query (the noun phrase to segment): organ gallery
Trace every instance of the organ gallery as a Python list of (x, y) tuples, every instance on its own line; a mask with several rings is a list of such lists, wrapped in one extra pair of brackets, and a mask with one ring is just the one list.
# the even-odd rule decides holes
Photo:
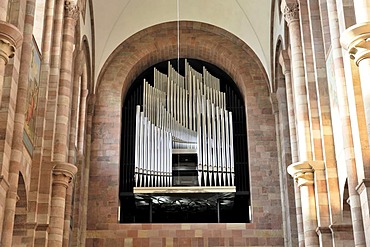
[[(141, 105), (136, 105), (135, 110), (134, 135), (132, 135), (134, 146), (130, 154), (122, 159), (123, 170), (135, 165), (130, 175), (123, 175), (123, 189), (125, 196), (121, 198), (123, 202), (135, 200), (134, 207), (138, 210), (142, 209), (144, 204), (148, 204), (149, 221), (163, 221), (155, 217), (164, 207), (164, 211), (180, 202), (186, 206), (190, 211), (178, 210), (189, 214), (188, 218), (180, 219), (184, 221), (207, 222), (211, 218), (210, 222), (221, 222), (223, 207), (229, 212), (240, 204), (248, 208), (248, 190), (242, 191), (242, 187), (247, 188), (247, 181), (238, 181), (238, 193), (235, 185), (233, 113), (229, 110), (235, 107), (235, 102), (239, 100), (238, 104), (242, 104), (231, 86), (222, 85), (230, 82), (221, 81), (207, 70), (205, 66), (201, 67), (202, 62), (193, 60), (197, 67), (200, 67), (202, 72), (195, 70), (186, 59), (176, 60), (178, 71), (181, 64), (184, 75), (179, 74), (170, 61), (162, 62), (159, 67), (167, 70), (163, 73), (155, 67), (147, 70), (152, 73), (153, 83), (145, 79), (134, 89), (130, 93), (132, 100), (138, 92), (137, 102)], [(225, 221), (237, 221), (236, 217), (232, 215), (229, 220), (226, 216)], [(174, 222), (181, 220), (173, 216), (167, 221)], [(245, 212), (242, 221), (248, 221), (249, 214)], [(134, 164), (127, 163), (133, 153)], [(133, 213), (122, 210), (123, 217)], [(236, 160), (240, 160), (242, 155), (238, 152)], [(247, 163), (239, 163), (239, 166), (247, 166)], [(129, 195), (131, 185), (133, 194)], [(172, 208), (170, 212), (177, 212)], [(246, 132), (239, 130), (240, 134)], [(229, 102), (231, 107), (226, 107)], [(243, 118), (243, 114), (237, 118)]]
[(0, 0), (0, 247), (197, 247), (242, 246), (311, 247), (370, 246), (370, 0), (56, 0)]

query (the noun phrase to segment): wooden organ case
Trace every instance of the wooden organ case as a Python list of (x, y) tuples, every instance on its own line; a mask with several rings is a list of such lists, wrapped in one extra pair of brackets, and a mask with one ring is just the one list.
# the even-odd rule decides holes
[(208, 71), (208, 66), (213, 70), (218, 68), (200, 61), (182, 59), (176, 70), (174, 65), (175, 61), (159, 64), (149, 69), (153, 76), (148, 76), (148, 71), (138, 78), (129, 91), (123, 108), (121, 165), (120, 212), (120, 223), (188, 223), (249, 222), (249, 187), (246, 136), (245, 107), (235, 86), (228, 77), (225, 83)]

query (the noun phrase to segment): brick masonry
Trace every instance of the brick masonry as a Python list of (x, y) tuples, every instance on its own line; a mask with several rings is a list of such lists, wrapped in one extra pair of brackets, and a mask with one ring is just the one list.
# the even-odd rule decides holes
[(250, 171), (252, 211), (253, 212), (252, 223), (248, 224), (135, 224), (124, 225), (117, 223), (119, 182), (119, 162), (120, 144), (124, 145), (124, 135), (121, 140), (121, 104), (131, 83), (140, 73), (153, 64), (177, 57), (176, 22), (171, 22), (153, 26), (137, 33), (125, 41), (115, 50), (106, 63), (98, 80), (97, 96), (93, 121), (89, 191), (87, 210), (87, 233), (86, 246), (284, 246), (281, 204), (275, 129), (275, 121), (270, 101), (267, 77), (259, 60), (252, 50), (239, 39), (226, 31), (211, 25), (194, 22), (180, 22), (180, 57), (199, 59), (214, 64), (230, 75), (237, 84), (245, 100), (247, 115), (248, 150)]

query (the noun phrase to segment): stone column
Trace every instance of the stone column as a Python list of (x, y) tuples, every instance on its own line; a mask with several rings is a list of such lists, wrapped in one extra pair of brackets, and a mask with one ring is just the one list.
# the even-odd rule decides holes
[(68, 138), (71, 101), (72, 82), (72, 77), (74, 42), (74, 38), (76, 22), (79, 15), (78, 8), (75, 2), (71, 1), (65, 1), (64, 15), (63, 38), (61, 60), (60, 77), (58, 95), (58, 97), (55, 137), (54, 148), (54, 160), (61, 161), (66, 161), (68, 157), (67, 155), (68, 151)]
[[(1, 110), (2, 92), (4, 79), (5, 67), (9, 60), (11, 58), (15, 55), (15, 51), (20, 45), (22, 41), (22, 35), (20, 31), (14, 26), (8, 23), (4, 22), (0, 20), (0, 108)], [(4, 214), (6, 198), (7, 191), (9, 187), (8, 179), (9, 165), (9, 156), (5, 157), (6, 155), (5, 150), (0, 150), (0, 224), (0, 239), (2, 238), (3, 222), (4, 218)], [(0, 135), (4, 135), (0, 139), (0, 144), (5, 143), (5, 134), (0, 134)], [(10, 153), (6, 154), (10, 156)]]
[[(305, 79), (304, 59), (303, 58), (301, 33), (299, 15), (299, 4), (295, 1), (288, 1), (286, 0), (282, 2), (281, 8), (288, 26), (290, 39), (291, 57), (292, 84), (293, 100), (295, 115), (298, 162), (294, 163), (288, 167), (288, 173), (290, 168), (302, 164), (306, 164), (313, 159), (313, 152), (311, 140), (308, 100)], [(314, 191), (313, 184), (306, 183), (301, 183), (299, 190), (296, 190), (297, 194), (301, 199), (302, 220), (304, 233), (304, 244), (306, 247), (319, 245), (319, 240), (316, 231), (317, 226)], [(301, 240), (299, 244), (303, 244)], [(299, 219), (297, 219), (299, 225)]]
[(25, 28), (23, 32), (24, 37), (22, 47), (17, 95), (17, 102), (15, 112), (13, 131), (12, 149), (11, 153), (9, 169), (9, 185), (10, 185), (7, 196), (6, 203), (5, 214), (6, 216), (3, 223), (2, 247), (10, 247), (12, 244), (16, 207), (18, 186), (19, 180), (19, 175), (21, 164), (23, 158), (20, 154), (24, 151), (23, 134), (25, 119), (25, 114), (27, 107), (27, 102), (26, 100), (29, 81), (29, 74), (32, 55), (33, 37), (32, 35), (35, 4), (35, 0), (27, 0), (26, 9), (25, 24), (30, 28)]
[(86, 242), (87, 228), (87, 211), (89, 188), (90, 163), (92, 137), (92, 133), (93, 117), (95, 109), (96, 95), (91, 93), (88, 98), (87, 110), (86, 119), (86, 146), (85, 168), (81, 173), (85, 177), (81, 180), (83, 180), (83, 184), (81, 184), (81, 206), (82, 204), (80, 219), (81, 217), (80, 234), (77, 240), (80, 244), (80, 246), (85, 246)]
[[(64, 162), (68, 161), (68, 148), (69, 144), (68, 142), (69, 132), (70, 112), (72, 92), (72, 72), (73, 64), (74, 38), (76, 22), (79, 15), (78, 8), (75, 1), (64, 1), (64, 17), (63, 30), (62, 51), (61, 55), (60, 78), (59, 83), (56, 120), (54, 151), (54, 161), (59, 162)], [(62, 239), (60, 244), (63, 245), (63, 235), (64, 237), (64, 245), (68, 244), (69, 238), (69, 232), (63, 232), (69, 230), (70, 219), (65, 219), (64, 218), (66, 212), (68, 217), (70, 218), (71, 203), (71, 198), (66, 199), (66, 191), (64, 191), (64, 209), (68, 209), (63, 213), (63, 222), (58, 222), (57, 228), (61, 227)], [(72, 166), (78, 171), (75, 165), (69, 164)], [(67, 223), (68, 227), (64, 227)], [(52, 245), (56, 247), (60, 245)]]
[[(44, 159), (44, 137), (45, 133), (49, 133), (50, 128), (45, 132), (47, 102), (49, 97), (48, 93), (50, 70), (53, 59), (51, 54), (55, 52), (52, 49), (52, 43), (54, 20), (55, 4), (55, 0), (45, 0), (44, 28), (43, 29), (42, 47), (41, 48), (42, 56), (40, 72), (40, 85), (39, 90), (38, 105), (35, 113), (38, 120), (43, 120), (41, 121), (37, 121), (37, 126), (38, 131), (35, 133), (37, 141), (35, 144), (33, 154), (31, 180), (30, 187), (29, 206), (34, 209), (35, 214), (29, 214), (28, 219), (37, 223), (34, 242), (34, 246), (39, 247), (44, 247), (47, 245), (49, 207), (49, 198), (51, 194), (51, 179), (50, 172), (51, 168), (49, 162)], [(46, 198), (42, 200), (38, 198)], [(41, 183), (38, 181), (44, 181)]]
[(2, 21), (6, 21), (8, 9), (8, 0), (3, 0), (1, 1), (0, 2), (0, 22)]
[(338, 102), (340, 114), (342, 131), (345, 160), (348, 178), (348, 187), (351, 204), (350, 206), (355, 246), (365, 246), (365, 241), (362, 216), (361, 213), (360, 201), (359, 196), (355, 189), (357, 182), (356, 159), (354, 151), (354, 142), (352, 132), (352, 123), (350, 117), (347, 90), (347, 82), (345, 78), (342, 50), (339, 39), (340, 35), (336, 2), (335, 0), (327, 0), (327, 4), (330, 34), (333, 58), (334, 71)]
[[(359, 69), (361, 86), (364, 105), (365, 116), (367, 128), (368, 140), (370, 140), (370, 12), (369, 14), (370, 3), (366, 6), (365, 1), (362, 1), (363, 5), (362, 6), (361, 1), (355, 1), (356, 18), (357, 24), (349, 28), (342, 33), (341, 40), (343, 48), (349, 52), (350, 56), (355, 62)], [(360, 164), (357, 165), (358, 185), (356, 189), (360, 197), (363, 221), (365, 241), (367, 246), (370, 246), (370, 163), (364, 161), (361, 168)], [(364, 152), (370, 152), (367, 148)]]
[(71, 164), (67, 163), (60, 162), (56, 162), (52, 172), (53, 177), (52, 186), (51, 210), (50, 217), (48, 246), (58, 247), (62, 247), (63, 237), (64, 221), (65, 213), (66, 195), (68, 187), (77, 171), (77, 167)]
[(288, 173), (294, 178), (298, 185), (300, 191), (302, 203), (303, 228), (304, 230), (305, 246), (307, 247), (320, 246), (318, 236), (316, 232), (317, 226), (317, 221), (315, 197), (314, 180), (314, 171), (311, 165), (307, 162), (298, 162), (293, 164), (288, 167)]
[[(286, 99), (288, 120), (290, 143), (291, 151), (291, 161), (294, 163), (298, 161), (296, 134), (294, 107), (293, 103), (294, 103), (292, 88), (290, 61), (288, 51), (284, 50), (279, 54), (279, 62), (281, 66), (283, 75), (285, 76)], [(299, 189), (297, 187), (295, 182), (294, 184), (294, 190), (296, 217), (297, 228), (298, 238), (298, 244), (300, 247), (304, 247), (304, 236), (302, 219), (301, 200)], [(294, 202), (291, 203), (294, 204)]]
[(298, 152), (298, 160), (303, 161), (312, 160), (312, 151), (309, 116), (308, 109), (308, 102), (305, 80), (304, 62), (302, 50), (301, 32), (299, 18), (299, 7), (298, 3), (287, 3), (284, 1), (281, 6), (284, 14), (284, 17), (288, 25), (291, 45), (291, 62), (292, 66), (291, 68), (293, 77), (292, 82), (296, 121), (297, 144)]
[(330, 213), (328, 207), (327, 181), (326, 174), (328, 173), (328, 169), (325, 169), (325, 165), (324, 161), (310, 161), (310, 165), (314, 171), (314, 187), (316, 203), (317, 225), (316, 232), (319, 237), (320, 246), (324, 246), (328, 247), (333, 246), (332, 232), (329, 227), (330, 223)]

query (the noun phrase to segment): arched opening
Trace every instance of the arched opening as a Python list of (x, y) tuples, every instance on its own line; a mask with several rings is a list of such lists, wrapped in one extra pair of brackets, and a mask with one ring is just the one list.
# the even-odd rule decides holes
[[(203, 23), (183, 21), (180, 25), (180, 56), (202, 60), (215, 65), (227, 73), (238, 86), (244, 101), (247, 118), (247, 132), (248, 142), (244, 149), (248, 153), (249, 173), (251, 197), (250, 218), (251, 224), (247, 229), (269, 229), (281, 226), (280, 188), (278, 175), (275, 171), (277, 158), (276, 145), (275, 123), (269, 98), (268, 79), (261, 62), (250, 47), (234, 35), (218, 27)], [(119, 201), (120, 189), (120, 174), (122, 115), (122, 105), (134, 80), (144, 71), (151, 66), (160, 62), (175, 58), (177, 54), (177, 26), (175, 21), (156, 25), (143, 30), (122, 42), (111, 55), (99, 73), (94, 104), (94, 115), (92, 121), (88, 208), (87, 215), (99, 215), (99, 217), (88, 217), (87, 231), (103, 227), (121, 229), (126, 233), (127, 225), (116, 225), (121, 217), (119, 207), (125, 206)], [(221, 224), (222, 231), (230, 233), (232, 229), (227, 229), (227, 224)], [(273, 213), (275, 226), (266, 223), (270, 218)], [(173, 224), (160, 226), (164, 229), (171, 229)], [(197, 224), (198, 229), (206, 226), (203, 224)], [(140, 227), (147, 227), (146, 224), (136, 224)], [(106, 193), (101, 193), (103, 188)], [(244, 229), (246, 224), (241, 224)]]
[[(227, 122), (216, 121), (215, 110), (210, 110), (216, 103), (207, 105), (209, 121), (205, 121), (206, 117), (204, 116), (199, 120), (199, 124), (204, 124), (204, 130), (197, 130), (199, 138), (206, 142), (206, 147), (199, 145), (203, 141), (198, 139), (195, 149), (186, 149), (186, 145), (183, 141), (180, 148), (176, 140), (176, 133), (172, 139), (170, 157), (171, 161), (164, 159), (157, 162), (156, 154), (160, 156), (167, 153), (165, 150), (157, 148), (153, 152), (149, 152), (149, 159), (154, 159), (152, 169), (157, 170), (163, 161), (169, 163), (170, 177), (166, 185), (159, 183), (162, 178), (168, 179), (168, 175), (150, 175), (139, 173), (135, 164), (135, 160), (140, 159), (139, 153), (145, 152), (135, 138), (139, 131), (138, 119), (135, 117), (138, 105), (143, 108), (146, 94), (142, 81), (147, 80), (152, 87), (155, 80), (154, 69), (165, 76), (170, 67), (179, 70), (180, 77), (185, 76), (185, 59), (172, 59), (154, 65), (147, 69), (136, 78), (129, 89), (122, 108), (121, 151), (121, 175), (120, 179), (121, 203), (120, 221), (124, 223), (143, 223), (147, 222), (166, 223), (182, 223), (249, 222), (249, 183), (248, 152), (244, 149), (247, 145), (246, 121), (244, 101), (235, 83), (230, 76), (216, 66), (200, 60), (188, 59), (186, 65), (199, 72), (219, 78), (219, 91), (225, 94), (225, 100), (226, 110), (232, 113), (232, 125), (229, 129)], [(161, 115), (169, 112), (170, 102), (174, 100), (180, 114), (176, 113), (176, 123), (180, 123), (186, 131), (196, 129), (195, 122), (195, 115), (199, 114), (200, 108), (196, 110), (195, 104), (187, 104), (196, 93), (191, 88), (191, 83), (184, 77), (184, 89), (176, 89), (172, 100), (167, 92), (168, 98), (167, 105)], [(143, 186), (154, 187), (181, 187), (185, 185), (184, 189), (191, 187), (194, 195), (194, 187), (215, 187), (236, 186), (236, 193), (216, 193), (200, 194), (196, 196), (188, 194), (171, 194), (161, 195), (157, 193), (151, 196), (133, 193), (134, 189), (139, 184)], [(207, 87), (202, 94), (209, 95), (209, 102), (216, 102), (216, 90)], [(170, 79), (166, 79), (161, 93), (170, 88)], [(230, 141), (221, 136), (224, 131), (229, 138), (229, 131), (233, 130), (232, 138), (230, 133)], [(226, 151), (228, 146), (233, 147), (232, 154)], [(228, 116), (221, 114), (221, 119), (230, 120)], [(149, 137), (149, 142), (157, 142), (156, 138)], [(144, 154), (145, 163), (151, 163)], [(155, 97), (151, 92), (149, 97)], [(144, 179), (147, 185), (142, 185)], [(207, 135), (207, 137), (200, 137), (200, 135)], [(150, 148), (145, 145), (145, 150)], [(203, 76), (203, 82), (207, 81)]]
[(27, 230), (26, 226), (27, 220), (27, 198), (26, 191), (25, 182), (21, 173), (20, 172), (19, 177), (17, 195), (18, 196), (16, 206), (14, 225), (13, 232), (13, 237), (12, 246), (23, 246), (24, 244), (23, 242), (26, 237), (27, 239)]

